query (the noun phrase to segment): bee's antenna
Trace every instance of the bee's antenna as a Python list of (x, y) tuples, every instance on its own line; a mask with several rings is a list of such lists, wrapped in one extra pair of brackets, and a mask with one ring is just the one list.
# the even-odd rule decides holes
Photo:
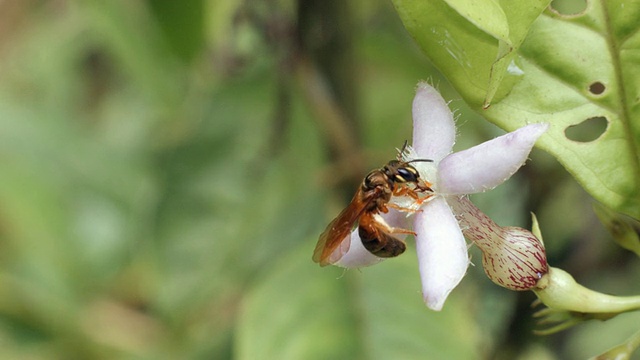
[(403, 145), (400, 151), (401, 154), (405, 152), (404, 151), (406, 150), (408, 144), (408, 140), (405, 140)]
[[(401, 160), (402, 155), (404, 154), (407, 149), (408, 144), (408, 140), (405, 140), (403, 145), (399, 152), (398, 159), (399, 160)], [(416, 159), (412, 160), (404, 163), (406, 163), (406, 164), (414, 162), (433, 162), (433, 160), (429, 159)]]

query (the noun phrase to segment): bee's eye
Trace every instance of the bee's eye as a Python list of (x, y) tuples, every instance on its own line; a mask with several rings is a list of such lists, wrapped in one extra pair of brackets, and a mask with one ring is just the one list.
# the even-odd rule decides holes
[(396, 180), (400, 181), (401, 182), (417, 182), (418, 180), (418, 174), (415, 170), (407, 168), (399, 168), (397, 171)]

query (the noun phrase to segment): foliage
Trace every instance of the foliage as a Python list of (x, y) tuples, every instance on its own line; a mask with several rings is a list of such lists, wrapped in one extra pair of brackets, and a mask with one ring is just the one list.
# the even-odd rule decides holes
[[(640, 218), (639, 108), (637, 62), (640, 15), (640, 3), (633, 1), (588, 1), (584, 8), (574, 13), (562, 13), (552, 7), (544, 10), (550, 1), (486, 2), (395, 0), (395, 5), (406, 27), (434, 63), (447, 77), (470, 105), (488, 119), (503, 128), (511, 130), (532, 122), (548, 122), (552, 127), (539, 142), (540, 146), (554, 155), (594, 198), (616, 211)], [(574, 126), (593, 127), (593, 118), (607, 124), (590, 138), (572, 137), (569, 133)]]
[[(549, 58), (533, 44), (546, 41), (543, 24), (562, 34), (566, 25), (582, 29), (578, 19), (552, 14), (541, 4), (525, 13), (508, 13), (496, 2), (484, 1), (501, 20), (495, 24), (462, 2), (455, 2), (445, 11), (458, 17), (451, 24), (467, 32), (468, 42), (456, 40), (462, 46), (478, 40), (477, 51), (466, 53), (474, 67), (457, 78), (440, 64), (452, 55), (428, 55), (453, 88), (414, 47), (390, 3), (353, 2), (343, 14), (351, 25), (341, 34), (350, 51), (330, 54), (350, 56), (354, 66), (334, 75), (353, 86), (354, 110), (343, 108), (330, 71), (306, 66), (318, 62), (313, 50), (323, 47), (331, 32), (297, 21), (303, 1), (191, 1), (183, 7), (162, 0), (0, 1), (0, 340), (0, 358), (62, 359), (73, 358), (209, 359), (240, 358), (430, 358), (527, 357), (565, 358), (602, 352), (632, 333), (638, 321), (612, 319), (605, 340), (590, 322), (568, 332), (563, 341), (531, 336), (531, 294), (517, 294), (495, 287), (476, 266), (439, 314), (426, 309), (421, 301), (414, 245), (401, 258), (359, 271), (319, 268), (310, 259), (318, 233), (345, 203), (365, 171), (387, 161), (411, 134), (410, 107), (415, 85), (421, 78), (434, 81), (459, 115), (457, 146), (464, 149), (500, 132), (474, 114), (459, 96), (489, 119), (509, 130), (529, 121), (552, 121), (560, 135), (543, 140), (542, 146), (560, 160), (592, 195), (613, 209), (634, 215), (637, 197), (628, 189), (638, 177), (626, 167), (630, 152), (604, 149), (602, 143), (625, 125), (634, 129), (632, 103), (620, 114), (620, 95), (611, 78), (598, 77), (608, 90), (601, 95), (573, 94), (571, 105), (583, 104), (579, 120), (554, 115), (532, 84), (544, 84), (549, 98), (567, 95), (571, 81), (561, 81), (531, 61)], [(500, 224), (525, 226), (531, 210), (538, 214), (552, 260), (579, 278), (613, 293), (637, 291), (638, 266), (615, 247), (593, 215), (590, 200), (549, 156), (536, 152), (522, 174), (476, 202)], [(566, 127), (593, 115), (588, 110), (602, 109), (611, 129), (578, 152), (561, 135)], [(329, 121), (344, 118), (360, 118), (350, 139), (351, 153), (341, 153), (330, 134)], [(604, 53), (590, 48), (584, 67), (548, 66), (575, 79)], [(593, 180), (585, 179), (570, 151), (594, 168)], [(320, 90), (329, 88), (338, 105), (321, 101)], [(294, 38), (302, 26), (312, 27), (310, 40)], [(511, 110), (507, 105), (528, 95), (532, 100)], [(628, 195), (628, 202), (611, 199), (604, 191)], [(509, 74), (512, 59), (525, 76)], [(489, 110), (479, 110), (487, 97), (493, 99)], [(604, 165), (618, 169), (613, 177), (606, 175)], [(529, 25), (538, 30), (533, 39), (526, 36)], [(526, 111), (539, 104), (540, 118)], [(612, 141), (623, 149), (631, 143), (626, 140)], [(543, 49), (567, 50), (554, 43)], [(634, 67), (618, 67), (633, 76)], [(597, 180), (608, 186), (593, 190)]]

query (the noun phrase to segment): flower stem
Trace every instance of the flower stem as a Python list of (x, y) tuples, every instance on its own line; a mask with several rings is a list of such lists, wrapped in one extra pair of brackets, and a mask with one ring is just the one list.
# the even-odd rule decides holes
[(640, 347), (640, 330), (634, 334), (628, 339), (624, 342), (610, 349), (604, 353), (595, 358), (597, 359), (619, 359), (621, 360), (626, 359), (630, 359), (632, 354)]
[(556, 268), (550, 267), (548, 273), (541, 278), (536, 287), (532, 289), (541, 301), (551, 309), (573, 311), (584, 313), (619, 313), (640, 310), (640, 296), (628, 296), (624, 297), (608, 295), (591, 290), (577, 283), (571, 275), (563, 270)]

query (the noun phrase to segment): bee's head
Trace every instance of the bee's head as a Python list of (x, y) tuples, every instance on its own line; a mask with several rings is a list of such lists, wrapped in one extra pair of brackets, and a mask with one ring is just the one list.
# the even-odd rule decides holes
[(382, 169), (385, 174), (394, 182), (401, 183), (406, 183), (410, 182), (415, 183), (419, 182), (420, 175), (416, 168), (409, 164), (409, 163), (396, 160), (392, 160)]

